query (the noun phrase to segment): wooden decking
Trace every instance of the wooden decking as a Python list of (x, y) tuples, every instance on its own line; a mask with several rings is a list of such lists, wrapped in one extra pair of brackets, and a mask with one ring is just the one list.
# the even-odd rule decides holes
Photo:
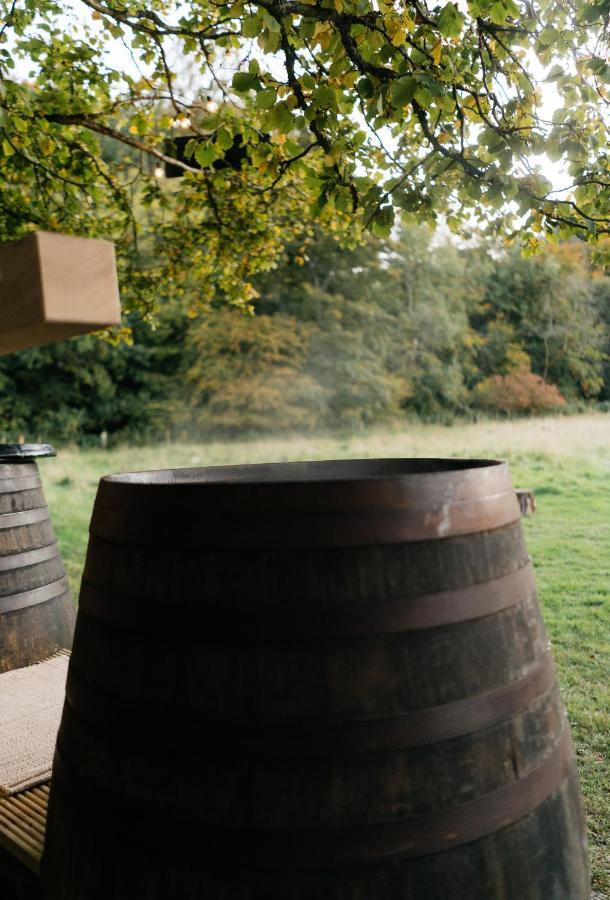
[(0, 848), (8, 853), (33, 872), (38, 873), (44, 844), (49, 788), (49, 782), (40, 786), (9, 797), (0, 798)]

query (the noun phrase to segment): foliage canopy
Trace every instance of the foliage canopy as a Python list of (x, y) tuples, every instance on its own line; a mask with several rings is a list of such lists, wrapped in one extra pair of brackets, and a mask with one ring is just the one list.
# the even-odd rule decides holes
[[(455, 231), (482, 222), (500, 231), (524, 230), (533, 246), (542, 236), (562, 238), (573, 233), (594, 241), (610, 232), (609, 83), (608, 47), (610, 0), (464, 0), (436, 3), (432, 0), (216, 0), (0, 0), (0, 241), (37, 227), (109, 236), (121, 242), (126, 297), (132, 305), (153, 303), (166, 278), (179, 290), (206, 300), (219, 292), (243, 302), (254, 297), (253, 273), (273, 266), (286, 239), (306, 238), (309, 217), (355, 238), (364, 227), (387, 236), (398, 209), (406, 219), (433, 219), (442, 213)], [(565, 161), (571, 189), (558, 193), (536, 168), (537, 153)], [(155, 174), (155, 167), (172, 161), (185, 176), (170, 183)], [(554, 85), (557, 105), (550, 119), (541, 84)], [(176, 153), (175, 134), (192, 136), (183, 155)], [(224, 156), (237, 150), (241, 163), (227, 166)]]

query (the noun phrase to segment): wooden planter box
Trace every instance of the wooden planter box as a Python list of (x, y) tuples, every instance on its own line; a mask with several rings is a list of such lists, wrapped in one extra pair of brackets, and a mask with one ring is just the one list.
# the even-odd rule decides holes
[(0, 246), (0, 355), (44, 344), (120, 324), (121, 314), (113, 243), (107, 241), (37, 231), (16, 242)]

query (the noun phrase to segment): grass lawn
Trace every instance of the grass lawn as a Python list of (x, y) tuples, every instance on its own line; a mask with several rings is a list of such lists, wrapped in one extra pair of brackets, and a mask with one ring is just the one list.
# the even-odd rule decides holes
[(538, 505), (536, 515), (525, 522), (530, 552), (534, 559), (538, 588), (559, 671), (559, 677), (573, 729), (588, 817), (594, 890), (610, 897), (610, 414), (447, 427), (420, 425), (347, 437), (288, 438), (201, 445), (165, 445), (154, 448), (124, 448), (108, 451), (62, 450), (58, 459), (40, 462), (50, 508), (75, 597), (85, 556), (88, 523), (99, 477), (104, 473), (165, 467), (324, 458), (392, 456), (491, 456), (509, 459), (515, 485), (534, 489)]

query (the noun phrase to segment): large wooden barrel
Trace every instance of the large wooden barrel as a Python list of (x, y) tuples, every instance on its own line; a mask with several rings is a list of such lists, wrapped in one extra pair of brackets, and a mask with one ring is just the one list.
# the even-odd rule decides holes
[(43, 872), (47, 898), (74, 900), (334, 900), (584, 900), (590, 895), (582, 812), (570, 735), (536, 598), (532, 569), (523, 538), (516, 496), (505, 464), (478, 460), (378, 460), (269, 465), (129, 474), (102, 479), (95, 505), (53, 777)]
[[(75, 616), (66, 575), (46, 503), (36, 462), (20, 460), (25, 451), (18, 447), (11, 453), (12, 446), (0, 446), (0, 672), (31, 665), (52, 655), (60, 649), (71, 647)], [(31, 448), (32, 455), (52, 455), (52, 448), (45, 447), (37, 453)]]

